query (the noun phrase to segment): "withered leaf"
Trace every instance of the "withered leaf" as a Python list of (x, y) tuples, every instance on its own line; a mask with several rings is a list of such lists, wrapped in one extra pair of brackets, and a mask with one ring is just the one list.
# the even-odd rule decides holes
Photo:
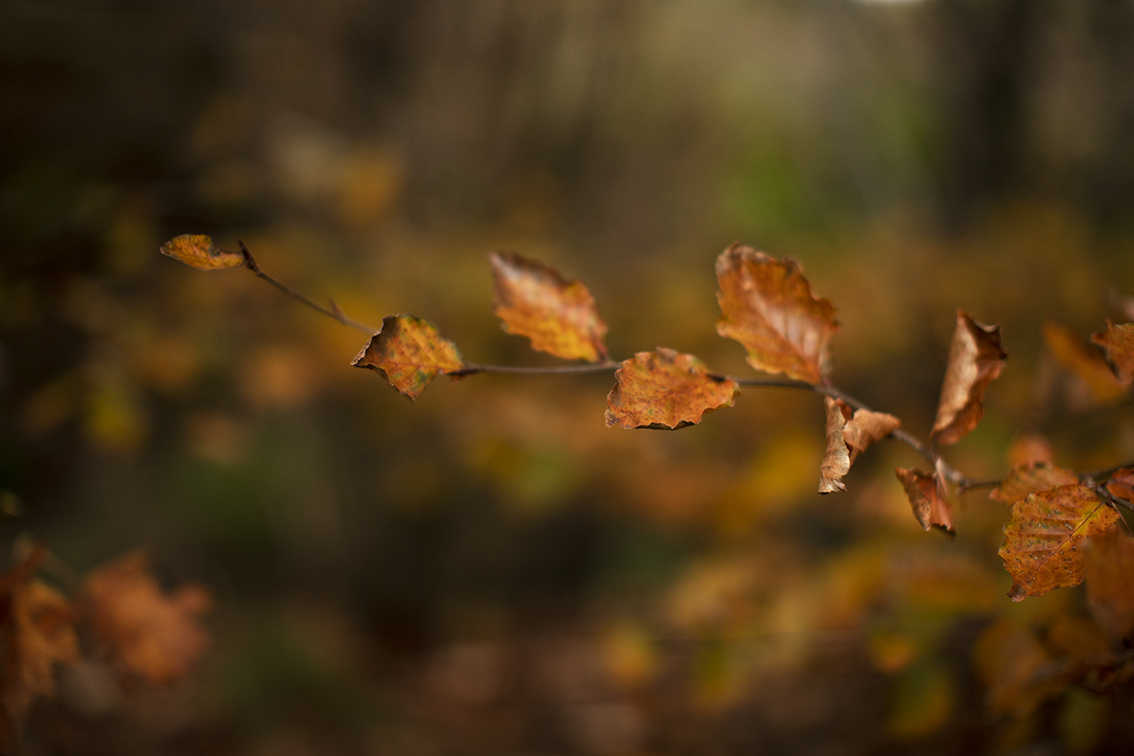
[(176, 237), (160, 247), (161, 253), (200, 270), (217, 270), (245, 266), (245, 260), (242, 254), (223, 251), (216, 247), (211, 237), (206, 235), (187, 234)]
[(860, 409), (855, 411), (842, 400), (825, 397), (827, 447), (821, 466), (818, 493), (823, 494), (846, 490), (841, 478), (846, 475), (857, 456), (870, 445), (887, 436), (900, 426), (900, 421), (892, 415)]
[(154, 683), (172, 682), (186, 675), (206, 651), (210, 639), (200, 620), (210, 609), (211, 597), (207, 590), (196, 584), (185, 585), (170, 593), (163, 593), (149, 569), (148, 561), (142, 553), (132, 553), (90, 572), (84, 582), (84, 602), (88, 610), (94, 635), (110, 659), (126, 677), (137, 676)]
[(717, 258), (716, 271), (720, 288), (718, 299), (723, 314), (717, 324), (718, 334), (740, 342), (747, 351), (747, 361), (756, 369), (771, 373), (783, 373), (792, 379), (818, 384), (828, 375), (830, 367), (829, 341), (839, 329), (835, 308), (830, 301), (812, 296), (809, 282), (793, 260), (779, 260), (749, 247), (733, 244)]
[(1134, 630), (1134, 539), (1117, 527), (1090, 538), (1090, 547), (1085, 558), (1084, 579), (1089, 607), (1093, 616), (1115, 641), (1131, 636)]
[(1117, 398), (1124, 393), (1124, 386), (1111, 370), (1103, 356), (1093, 349), (1077, 334), (1067, 327), (1048, 320), (1042, 327), (1042, 334), (1047, 349), (1057, 363), (1082, 382), (1095, 402), (1106, 402)]
[(373, 369), (385, 376), (393, 387), (412, 400), (417, 398), (437, 374), (457, 371), (463, 367), (462, 357), (454, 343), (442, 337), (433, 323), (410, 315), (403, 314), (384, 318), (380, 329), (350, 364), (357, 367)]
[(958, 310), (936, 417), (931, 436), (936, 443), (952, 445), (977, 426), (984, 413), (983, 396), (990, 383), (1000, 375), (1007, 355), (1001, 348), (999, 326), (985, 326), (975, 321), (964, 311)]
[(617, 423), (625, 428), (655, 427), (673, 429), (698, 423), (706, 412), (725, 406), (731, 406), (738, 387), (734, 381), (713, 376), (702, 362), (694, 356), (659, 347), (655, 352), (642, 352), (623, 362), (615, 374), (617, 382), (607, 397), (606, 423), (608, 427)]
[(1039, 596), (1055, 588), (1078, 585), (1083, 579), (1085, 549), (1088, 538), (1103, 533), (1118, 521), (1118, 513), (1103, 503), (1091, 489), (1079, 484), (1067, 484), (1030, 494), (1026, 498), (1013, 503), (1009, 520), (1004, 527), (1005, 539), (998, 552), (1014, 582), (1008, 595), (1015, 602), (1030, 596)]
[(896, 468), (895, 472), (903, 486), (915, 516), (926, 532), (935, 527), (951, 535), (954, 531), (954, 523), (951, 508), (946, 499), (944, 482), (939, 474), (922, 472), (914, 469)]
[(1111, 474), (1106, 487), (1109, 493), (1128, 502), (1134, 503), (1134, 469), (1128, 468), (1122, 468)]
[(594, 299), (581, 282), (568, 280), (556, 270), (538, 261), (507, 252), (494, 252), (490, 257), (494, 278), (495, 303), (494, 312), (503, 322), (504, 330), (509, 333), (528, 337), (534, 349), (566, 359), (582, 359), (592, 362), (601, 362), (609, 358), (604, 339), (608, 328), (598, 315)]
[(1105, 332), (1091, 335), (1091, 341), (1103, 349), (1105, 353), (1107, 362), (1123, 386), (1129, 387), (1134, 381), (1134, 323), (1116, 325), (1107, 319), (1105, 323)]
[(1075, 472), (1044, 462), (1018, 464), (1008, 472), (997, 487), (989, 494), (989, 498), (1007, 504), (1011, 504), (1025, 497), (1029, 494), (1049, 489), (1057, 486), (1078, 483), (1079, 479)]

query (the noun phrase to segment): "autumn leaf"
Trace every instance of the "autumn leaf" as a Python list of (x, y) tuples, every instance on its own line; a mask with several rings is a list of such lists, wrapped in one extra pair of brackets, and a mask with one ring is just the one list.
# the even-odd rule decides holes
[(1118, 527), (1090, 538), (1090, 547), (1085, 558), (1084, 579), (1088, 603), (1092, 615), (1116, 642), (1128, 636), (1134, 631), (1134, 551), (1134, 538), (1124, 533)]
[(714, 376), (698, 358), (659, 347), (655, 352), (642, 352), (623, 362), (615, 374), (617, 382), (609, 393), (607, 400), (606, 423), (608, 427), (617, 423), (625, 428), (649, 427), (674, 429), (698, 423), (706, 412), (725, 406), (731, 406), (738, 387), (734, 381)]
[(1134, 323), (1115, 325), (1108, 319), (1105, 323), (1105, 332), (1091, 335), (1091, 341), (1103, 349), (1108, 363), (1122, 386), (1129, 387), (1134, 381)]
[(933, 526), (951, 535), (954, 531), (953, 513), (945, 497), (944, 483), (940, 475), (928, 473), (912, 469), (898, 468), (894, 471), (903, 486), (916, 518), (925, 531), (929, 531)]
[(111, 660), (125, 676), (139, 676), (153, 683), (173, 682), (187, 674), (208, 648), (209, 638), (199, 621), (211, 606), (211, 597), (205, 589), (195, 584), (184, 585), (171, 593), (163, 593), (150, 571), (147, 558), (142, 553), (133, 553), (90, 572), (84, 582), (84, 601), (95, 637)]
[(723, 314), (717, 324), (718, 334), (740, 342), (747, 350), (747, 361), (756, 369), (771, 373), (783, 373), (793, 379), (815, 384), (826, 378), (830, 368), (829, 341), (838, 330), (835, 308), (829, 300), (812, 297), (810, 286), (797, 263), (791, 260), (780, 260), (738, 244), (733, 244), (717, 258), (716, 269), (720, 289), (718, 299)]
[(464, 365), (458, 349), (452, 342), (442, 337), (436, 327), (428, 321), (409, 315), (386, 316), (380, 329), (350, 364), (357, 367), (373, 369), (385, 376), (393, 387), (412, 400), (417, 398), (438, 373), (450, 373), (461, 369)]
[(608, 360), (608, 352), (603, 340), (608, 328), (598, 315), (594, 299), (582, 283), (568, 280), (557, 271), (538, 261), (526, 258), (514, 253), (495, 252), (490, 257), (495, 283), (494, 313), (503, 321), (504, 330), (509, 333), (529, 337), (532, 348), (566, 359), (583, 359), (593, 363)]
[(842, 400), (825, 397), (827, 447), (821, 466), (818, 493), (823, 494), (846, 490), (841, 478), (846, 475), (857, 456), (870, 445), (887, 436), (900, 426), (900, 421), (892, 415), (860, 409), (855, 411)]
[(1117, 512), (1103, 503), (1091, 489), (1079, 484), (1067, 484), (1030, 494), (1012, 505), (1010, 519), (1004, 527), (1005, 539), (998, 552), (1014, 582), (1008, 596), (1015, 602), (1030, 596), (1039, 596), (1055, 588), (1077, 585), (1083, 580), (1085, 546), (1088, 539), (1111, 528), (1118, 520)]
[[(1042, 331), (1043, 338), (1049, 352), (1056, 362), (1082, 382), (1096, 402), (1104, 402), (1116, 399), (1124, 393), (1123, 385), (1111, 370), (1103, 356), (1093, 349), (1072, 330), (1055, 322), (1048, 321), (1043, 324)], [(1103, 336), (1109, 335), (1109, 330)]]
[(1128, 502), (1134, 503), (1134, 469), (1130, 468), (1122, 468), (1111, 474), (1106, 487), (1109, 493)]
[(937, 444), (954, 444), (975, 427), (984, 414), (983, 396), (990, 383), (1000, 375), (1007, 355), (1001, 348), (999, 326), (985, 326), (975, 321), (964, 311), (958, 310), (936, 417), (931, 436)]
[(216, 246), (210, 236), (187, 234), (178, 236), (161, 246), (159, 251), (165, 255), (171, 257), (200, 270), (217, 270), (245, 266), (245, 259), (242, 254), (222, 251)]
[(1007, 504), (1011, 504), (1028, 496), (1029, 494), (1045, 490), (1061, 485), (1074, 484), (1079, 482), (1078, 476), (1072, 471), (1043, 462), (1021, 464), (1014, 466), (1005, 476), (997, 487), (989, 494), (989, 498)]

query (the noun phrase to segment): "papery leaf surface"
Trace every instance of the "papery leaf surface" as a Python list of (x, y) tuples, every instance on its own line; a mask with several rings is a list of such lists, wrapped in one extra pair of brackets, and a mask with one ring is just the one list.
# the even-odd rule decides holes
[(785, 259), (781, 260), (739, 244), (733, 244), (718, 257), (716, 267), (719, 286), (718, 299), (722, 312), (716, 328), (720, 335), (737, 341), (745, 347), (749, 364), (761, 371), (786, 374), (790, 378), (811, 383), (819, 383), (828, 375), (830, 368), (830, 340), (838, 330), (835, 307), (830, 301), (812, 296), (810, 284), (795, 261)]
[(1134, 633), (1134, 539), (1117, 527), (1090, 538), (1090, 547), (1085, 558), (1084, 580), (1089, 608), (1092, 615), (1114, 641), (1120, 641)]
[(898, 468), (894, 471), (902, 484), (912, 508), (914, 516), (926, 531), (935, 527), (951, 535), (954, 531), (954, 522), (951, 508), (946, 499), (945, 486), (939, 473), (928, 473), (914, 469)]
[(242, 254), (220, 250), (208, 235), (185, 234), (176, 237), (159, 248), (161, 253), (200, 270), (217, 270), (245, 266), (245, 260)]
[(490, 257), (494, 278), (495, 303), (494, 312), (503, 322), (504, 330), (509, 333), (529, 337), (532, 348), (566, 359), (582, 359), (592, 362), (600, 362), (609, 358), (604, 341), (607, 327), (598, 314), (594, 299), (582, 282), (568, 280), (556, 270), (538, 261), (507, 252), (495, 252)]
[(958, 310), (935, 421), (931, 436), (937, 444), (953, 444), (978, 425), (984, 413), (983, 398), (988, 385), (1001, 374), (1007, 355), (1001, 347), (1000, 326), (984, 326), (974, 320), (968, 313)]
[(1108, 320), (1105, 323), (1105, 329), (1103, 333), (1091, 335), (1091, 341), (1103, 349), (1105, 353), (1107, 362), (1123, 387), (1129, 387), (1134, 381), (1134, 323), (1128, 323), (1117, 325)]
[(862, 409), (854, 410), (842, 400), (825, 397), (827, 446), (821, 466), (818, 492), (822, 494), (846, 490), (841, 478), (846, 475), (857, 456), (870, 445), (887, 436), (900, 426), (900, 420), (892, 415)]
[(617, 424), (625, 428), (655, 427), (673, 429), (698, 423), (706, 412), (725, 406), (731, 406), (739, 387), (733, 380), (715, 377), (697, 357), (659, 347), (655, 352), (642, 352), (623, 362), (615, 374), (617, 382), (607, 396), (606, 423), (608, 427)]
[(1095, 403), (1107, 402), (1116, 399), (1124, 394), (1123, 384), (1108, 365), (1106, 359), (1074, 331), (1067, 327), (1048, 320), (1042, 327), (1042, 335), (1048, 351), (1057, 363), (1074, 376), (1086, 387)]
[(1078, 476), (1072, 471), (1044, 462), (1018, 464), (1008, 472), (997, 487), (990, 492), (989, 498), (1007, 504), (1011, 504), (1033, 493), (1049, 489), (1061, 485), (1074, 484), (1079, 482)]
[(1118, 520), (1117, 512), (1105, 504), (1090, 488), (1077, 483), (1065, 485), (1030, 494), (1026, 498), (1013, 503), (1009, 520), (1004, 527), (1005, 539), (998, 552), (1014, 582), (1008, 596), (1015, 602), (1030, 596), (1039, 596), (1055, 588), (1078, 585), (1083, 579), (1085, 551), (1088, 539), (1113, 527)]
[(411, 399), (416, 399), (437, 374), (455, 372), (465, 366), (455, 344), (441, 336), (437, 328), (430, 322), (410, 315), (400, 314), (385, 317), (380, 329), (352, 361), (353, 366), (375, 370), (383, 375), (395, 389)]

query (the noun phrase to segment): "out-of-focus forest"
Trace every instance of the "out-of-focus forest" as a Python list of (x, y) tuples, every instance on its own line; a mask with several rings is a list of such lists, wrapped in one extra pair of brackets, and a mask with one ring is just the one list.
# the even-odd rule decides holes
[(835, 496), (814, 493), (824, 444), (822, 400), (805, 392), (747, 389), (734, 408), (677, 433), (605, 428), (602, 411), (611, 376), (478, 376), (436, 383), (413, 404), (351, 362), (366, 337), (297, 305), (245, 272), (198, 273), (157, 254), (178, 233), (210, 234), (227, 250), (243, 239), (265, 271), (368, 324), (402, 311), (428, 318), (478, 363), (552, 365), (494, 319), (488, 252), (505, 249), (547, 261), (594, 293), (615, 359), (662, 345), (695, 354), (723, 373), (752, 375), (737, 344), (717, 337), (714, 257), (734, 240), (801, 261), (815, 291), (839, 307), (833, 376), (840, 386), (927, 437), (958, 306), (1002, 328), (1009, 366), (989, 391), (983, 424), (947, 455), (973, 478), (1002, 476), (1013, 444), (1042, 433), (1060, 464), (1090, 470), (1134, 459), (1132, 406), (1067, 376), (1041, 336), (1046, 321), (1087, 338), (1107, 318), (1128, 322), (1134, 293), (1134, 4), (1126, 0), (780, 0), (334, 1), (316, 3), (9, 0), (0, 11), (0, 545), (47, 543), (54, 581), (141, 548), (166, 587), (192, 580), (212, 592), (211, 650), (195, 672), (170, 686), (128, 686), (97, 660), (57, 670), (58, 695), (31, 708), (21, 754), (653, 754), (1116, 753), (1134, 741), (1134, 698), (1129, 687), (1100, 693), (1072, 685), (1024, 699), (995, 695), (988, 628), (1046, 628), (1087, 615), (1080, 587), (1012, 604), (998, 550), (1008, 508), (975, 490), (955, 503), (956, 538), (921, 531), (892, 469), (920, 461), (908, 447), (883, 442), (863, 457)]

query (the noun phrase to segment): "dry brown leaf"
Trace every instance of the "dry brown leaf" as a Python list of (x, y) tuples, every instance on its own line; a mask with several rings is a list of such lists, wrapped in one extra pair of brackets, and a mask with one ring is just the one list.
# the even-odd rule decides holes
[(553, 268), (514, 253), (495, 252), (490, 257), (495, 283), (494, 313), (502, 320), (505, 332), (528, 337), (533, 348), (566, 359), (582, 359), (592, 362), (600, 362), (609, 359), (604, 339), (608, 328), (598, 315), (594, 299), (584, 285), (578, 281), (569, 281)]
[(1103, 503), (1091, 489), (1079, 484), (1068, 484), (1031, 494), (1013, 504), (1010, 519), (1004, 527), (1005, 540), (998, 552), (1014, 582), (1008, 595), (1015, 602), (1030, 596), (1039, 596), (1055, 588), (1077, 585), (1083, 580), (1084, 558), (1087, 539), (1104, 532), (1115, 525), (1118, 519), (1117, 512)]
[(458, 349), (452, 342), (442, 337), (436, 327), (428, 321), (409, 315), (402, 314), (384, 318), (380, 329), (351, 363), (353, 366), (372, 369), (384, 375), (393, 387), (412, 400), (417, 398), (438, 373), (450, 373), (461, 369), (464, 365)]
[(200, 270), (217, 270), (245, 266), (245, 260), (242, 254), (222, 251), (216, 246), (210, 236), (187, 234), (178, 236), (161, 246), (159, 251), (165, 255), (171, 257)]
[(946, 499), (944, 483), (939, 474), (926, 473), (918, 470), (902, 468), (898, 468), (894, 471), (903, 486), (916, 518), (925, 531), (929, 531), (933, 526), (951, 535), (955, 531), (951, 508)]
[(964, 311), (958, 310), (936, 417), (931, 436), (937, 444), (954, 444), (975, 427), (984, 414), (983, 396), (990, 383), (1000, 375), (1007, 355), (1001, 347), (999, 326), (985, 326), (975, 321)]
[(669, 349), (659, 348), (654, 352), (642, 352), (623, 362), (615, 374), (617, 383), (608, 394), (607, 427), (618, 424), (625, 428), (655, 427), (673, 429), (698, 423), (705, 412), (724, 406), (731, 406), (738, 387), (734, 381), (713, 376), (701, 361), (692, 355), (681, 354)]
[(1130, 503), (1134, 503), (1134, 468), (1122, 468), (1111, 474), (1106, 487), (1109, 493)]
[(150, 571), (147, 558), (141, 553), (133, 553), (90, 572), (84, 582), (84, 600), (94, 634), (111, 660), (125, 676), (139, 676), (153, 683), (172, 682), (186, 675), (206, 651), (210, 639), (199, 621), (211, 606), (211, 597), (207, 590), (195, 584), (188, 584), (171, 593), (163, 593)]
[(841, 478), (846, 475), (857, 456), (870, 445), (887, 436), (900, 426), (900, 421), (892, 415), (860, 409), (855, 411), (841, 400), (825, 397), (827, 447), (821, 466), (821, 475), (818, 490), (820, 494), (846, 490)]
[(1123, 395), (1124, 389), (1123, 385), (1111, 370), (1103, 356), (1072, 330), (1054, 322), (1048, 321), (1043, 324), (1042, 331), (1043, 338), (1049, 352), (1058, 364), (1082, 382), (1095, 402), (1105, 402), (1113, 400)]
[(720, 289), (718, 299), (723, 314), (717, 324), (718, 334), (740, 342), (747, 350), (747, 361), (756, 369), (771, 373), (783, 373), (793, 379), (815, 384), (820, 382), (828, 375), (830, 367), (829, 341), (838, 330), (835, 307), (826, 299), (815, 298), (798, 264), (791, 260), (779, 260), (749, 247), (733, 244), (717, 258), (716, 269)]
[(1088, 602), (1092, 615), (1114, 641), (1131, 636), (1134, 628), (1134, 538), (1115, 528), (1090, 539), (1090, 547), (1085, 558), (1084, 580)]
[(1024, 433), (1014, 440), (1007, 451), (1006, 456), (1009, 465), (1014, 466), (1038, 462), (1052, 463), (1054, 459), (1054, 452), (1051, 444), (1045, 436), (1037, 433)]
[(1134, 382), (1134, 323), (1116, 325), (1107, 319), (1105, 323), (1105, 332), (1091, 336), (1091, 341), (1103, 349), (1105, 353), (1107, 362), (1123, 386), (1128, 387)]
[(1043, 462), (1016, 465), (1008, 472), (997, 487), (989, 494), (989, 498), (1007, 504), (1011, 504), (1025, 497), (1029, 494), (1049, 489), (1057, 486), (1078, 483), (1079, 477), (1072, 471)]

